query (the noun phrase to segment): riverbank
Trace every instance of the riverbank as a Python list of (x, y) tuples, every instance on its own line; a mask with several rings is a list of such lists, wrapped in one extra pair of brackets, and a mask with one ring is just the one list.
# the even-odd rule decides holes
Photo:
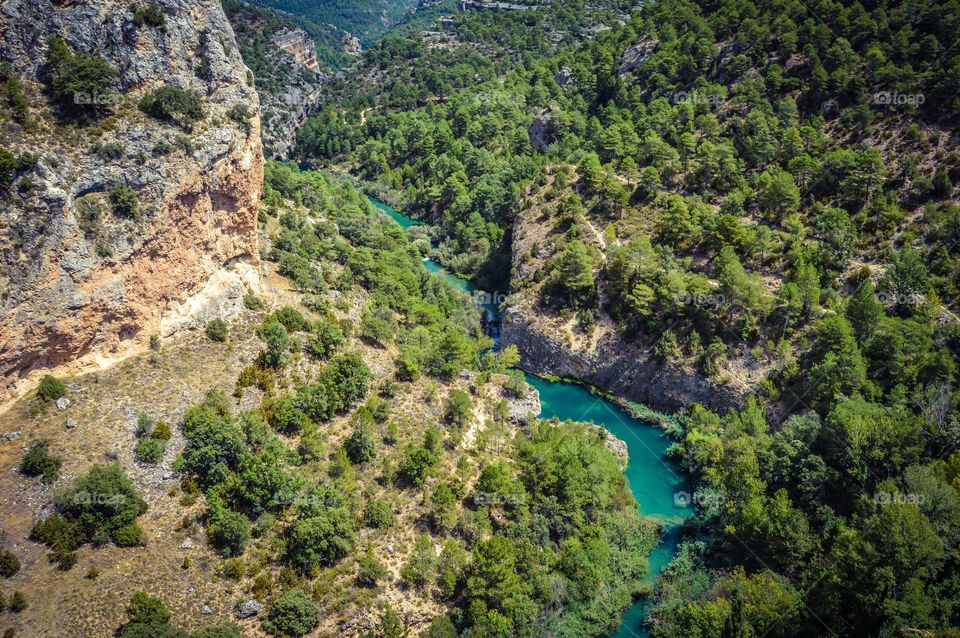
[[(661, 423), (641, 421), (629, 412), (626, 404), (618, 404), (626, 399), (597, 395), (581, 382), (527, 375), (525, 380), (538, 392), (540, 400), (540, 419), (591, 423), (603, 428), (612, 437), (622, 442), (627, 450), (624, 473), (641, 514), (656, 520), (662, 525), (663, 535), (660, 543), (649, 556), (646, 583), (652, 588), (656, 578), (675, 555), (680, 539), (680, 524), (693, 513), (688, 499), (679, 498), (689, 490), (686, 478), (667, 456), (673, 442)], [(644, 624), (650, 599), (644, 598), (635, 601), (625, 612), (619, 629), (611, 638), (642, 638), (648, 635)], [(428, 270), (445, 278), (460, 290), (472, 295), (476, 292), (472, 284), (447, 272), (435, 261), (426, 258), (424, 265)], [(407, 228), (418, 223), (383, 202), (371, 199), (374, 205), (403, 227)], [(499, 305), (491, 298), (484, 307), (500, 320)]]

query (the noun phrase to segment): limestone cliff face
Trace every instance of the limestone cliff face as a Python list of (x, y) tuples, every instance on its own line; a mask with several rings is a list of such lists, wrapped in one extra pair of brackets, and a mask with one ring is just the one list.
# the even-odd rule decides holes
[[(152, 0), (164, 14), (163, 26), (136, 24), (128, 0), (80, 0), (73, 2), (42, 0), (6, 0), (0, 7), (0, 58), (10, 63), (28, 89), (34, 111), (32, 126), (2, 125), (0, 145), (16, 153), (35, 152), (39, 162), (30, 175), (33, 187), (9, 194), (0, 201), (0, 390), (0, 404), (49, 369), (96, 366), (145, 349), (152, 335), (164, 336), (202, 323), (212, 315), (228, 316), (241, 308), (244, 289), (258, 286), (257, 212), (263, 172), (258, 99), (218, 0)], [(59, 118), (42, 91), (48, 37), (60, 35), (74, 51), (103, 57), (118, 71), (112, 87), (117, 96), (108, 114), (95, 123), (73, 123)], [(136, 106), (142, 94), (164, 84), (199, 93), (205, 110), (203, 119), (189, 130), (145, 116)], [(120, 181), (137, 192), (140, 213), (134, 220), (113, 215), (105, 192)], [(244, 105), (251, 116), (246, 123), (225, 115), (235, 105)]]

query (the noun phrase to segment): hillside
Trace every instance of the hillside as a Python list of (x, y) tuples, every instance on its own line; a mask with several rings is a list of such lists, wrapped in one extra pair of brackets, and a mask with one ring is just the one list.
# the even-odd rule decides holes
[[(699, 3), (665, 0), (638, 7), (563, 2), (463, 12), (428, 32), (377, 42), (343, 82), (329, 85), (330, 106), (306, 124), (297, 141), (302, 160), (351, 171), (371, 190), (433, 225), (435, 258), (489, 290), (510, 290), (503, 306), (503, 343), (520, 345), (521, 366), (539, 373), (573, 377), (657, 407), (686, 408), (688, 419), (677, 432), (676, 458), (698, 483), (698, 515), (654, 607), (652, 635), (879, 635), (956, 626), (957, 592), (953, 579), (958, 505), (957, 302), (958, 123), (960, 58), (954, 33), (960, 19), (954, 3)], [(791, 621), (776, 624), (761, 609)]]
[(256, 4), (300, 17), (319, 24), (330, 24), (357, 37), (363, 45), (367, 45), (391, 27), (399, 23), (413, 10), (417, 8), (419, 0), (377, 0), (373, 1), (349, 0), (345, 1), (321, 0), (296, 1), (284, 0), (256, 0)]
[(219, 298), (258, 283), (256, 217), (263, 163), (257, 97), (219, 3), (198, 3), (193, 12), (175, 0), (136, 10), (120, 2), (59, 6), (49, 2), (11, 2), (0, 25), (3, 89), (0, 184), (0, 290), (0, 402), (37, 380), (40, 370), (69, 365), (71, 370), (91, 369), (147, 348), (152, 335), (168, 336), (201, 322), (206, 312), (237, 313), (240, 300)]
[[(215, 622), (224, 635), (300, 635), (283, 627), (303, 627), (313, 635), (362, 635), (397, 623), (418, 632), (503, 623), (514, 636), (588, 626), (590, 636), (611, 626), (640, 584), (658, 527), (639, 516), (617, 458), (586, 425), (539, 422), (526, 415), (539, 409), (534, 391), (505, 370), (499, 356), (476, 356), (487, 345), (469, 300), (420, 268), (420, 254), (400, 228), (377, 213), (347, 182), (270, 163), (267, 168), (262, 226), (268, 255), (261, 295), (244, 295), (245, 312), (229, 323), (158, 343), (151, 353), (65, 383), (66, 404), (43, 403), (43, 392), (22, 399), (0, 418), (0, 467), (16, 477), (3, 497), (4, 529), (21, 568), (5, 584), (25, 595), (29, 607), (3, 620), (28, 635), (57, 636), (65, 622), (90, 636), (140, 636), (137, 615), (124, 607), (132, 592), (143, 589), (169, 610), (164, 621), (150, 620), (151, 631), (191, 630)], [(116, 462), (145, 505), (130, 543), (116, 533), (91, 547), (73, 531), (48, 531), (73, 516), (74, 501), (60, 496), (96, 463)], [(31, 479), (22, 460), (40, 442), (53, 476)], [(570, 592), (559, 606), (547, 592), (555, 586)], [(612, 611), (602, 626), (591, 618)]]

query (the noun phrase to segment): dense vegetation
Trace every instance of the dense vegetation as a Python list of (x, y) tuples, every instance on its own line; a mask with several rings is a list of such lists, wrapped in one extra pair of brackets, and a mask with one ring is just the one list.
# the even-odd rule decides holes
[(654, 636), (890, 635), (901, 630), (945, 630), (960, 623), (956, 529), (960, 528), (957, 321), (950, 309), (958, 294), (955, 185), (960, 179), (960, 158), (955, 133), (960, 53), (954, 45), (960, 14), (955, 3), (876, 2), (854, 4), (660, 0), (638, 10), (623, 25), (589, 36), (588, 12), (571, 16), (581, 5), (561, 2), (527, 11), (467, 13), (456, 16), (448, 34), (385, 39), (369, 50), (350, 78), (331, 87), (332, 102), (300, 134), (303, 159), (343, 167), (440, 228), (437, 255), (447, 267), (491, 281), (506, 280), (513, 228), (521, 217), (549, 229), (546, 239), (518, 257), (525, 266), (510, 283), (512, 291), (534, 293), (543, 311), (578, 316), (577, 328), (589, 335), (601, 313), (614, 319), (623, 339), (651, 349), (657, 360), (732, 383), (744, 367), (762, 368), (764, 380), (740, 408), (722, 416), (694, 405), (676, 429), (675, 456), (697, 481), (697, 513), (684, 546), (661, 583)]
[[(239, 560), (269, 604), (261, 626), (273, 636), (300, 636), (317, 626), (344, 596), (330, 596), (331, 581), (363, 601), (382, 587), (401, 587), (416, 599), (434, 599), (450, 612), (436, 621), (437, 631), (453, 627), (465, 635), (592, 636), (614, 628), (619, 613), (643, 587), (647, 555), (657, 539), (657, 526), (641, 518), (616, 458), (587, 426), (539, 423), (501, 439), (496, 452), (465, 442), (483, 391), (516, 360), (513, 349), (494, 355), (466, 298), (420, 266), (423, 248), (381, 214), (346, 181), (272, 162), (267, 165), (264, 222), (274, 232), (270, 256), (302, 292), (305, 311), (289, 305), (264, 313), (257, 331), (264, 345), (258, 363), (241, 373), (236, 392), (253, 385), (266, 391), (260, 408), (236, 412), (222, 393), (213, 392), (185, 413), (181, 426), (187, 444), (177, 466), (185, 472), (184, 489), (196, 484), (205, 494), (207, 539), (224, 556), (224, 574)], [(405, 558), (396, 583), (383, 562), (383, 546), (396, 530), (398, 515), (424, 522), (415, 546), (402, 548)], [(424, 392), (436, 411), (415, 413), (426, 422), (413, 422), (406, 406), (413, 393)], [(379, 624), (405, 632), (403, 617), (386, 609)], [(492, 429), (504, 433), (507, 426), (500, 400)], [(348, 318), (346, 310), (354, 305), (362, 312), (359, 324)], [(478, 385), (468, 390), (461, 380), (464, 372)], [(523, 381), (514, 381), (511, 392), (522, 392)]]

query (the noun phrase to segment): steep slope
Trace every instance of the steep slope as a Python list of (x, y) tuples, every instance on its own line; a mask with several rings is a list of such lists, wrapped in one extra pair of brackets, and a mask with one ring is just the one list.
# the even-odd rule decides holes
[(256, 4), (296, 15), (318, 23), (329, 23), (358, 37), (362, 44), (367, 44), (401, 20), (403, 16), (418, 4), (417, 0), (377, 0), (373, 1), (361, 0), (338, 1), (328, 0), (309, 0), (305, 2), (286, 0), (256, 0)]
[[(4, 113), (0, 145), (13, 156), (28, 159), (17, 167), (18, 187), (7, 189), (0, 203), (0, 286), (5, 291), (0, 313), (0, 399), (34, 371), (72, 364), (74, 368), (101, 363), (144, 348), (152, 335), (169, 335), (203, 315), (212, 305), (221, 316), (238, 307), (244, 288), (257, 282), (256, 212), (263, 175), (257, 96), (219, 2), (167, 0), (138, 8), (120, 1), (80, 2), (65, 6), (42, 0), (5, 2), (0, 17), (0, 57), (12, 64), (11, 82), (22, 87), (30, 107), (26, 118)], [(141, 98), (165, 85), (175, 89), (202, 113), (188, 121), (151, 117), (136, 108)], [(68, 72), (54, 73), (50, 37), (62, 37), (67, 52), (60, 55), (70, 70), (106, 62), (108, 85), (93, 93), (75, 83), (71, 101)]]

